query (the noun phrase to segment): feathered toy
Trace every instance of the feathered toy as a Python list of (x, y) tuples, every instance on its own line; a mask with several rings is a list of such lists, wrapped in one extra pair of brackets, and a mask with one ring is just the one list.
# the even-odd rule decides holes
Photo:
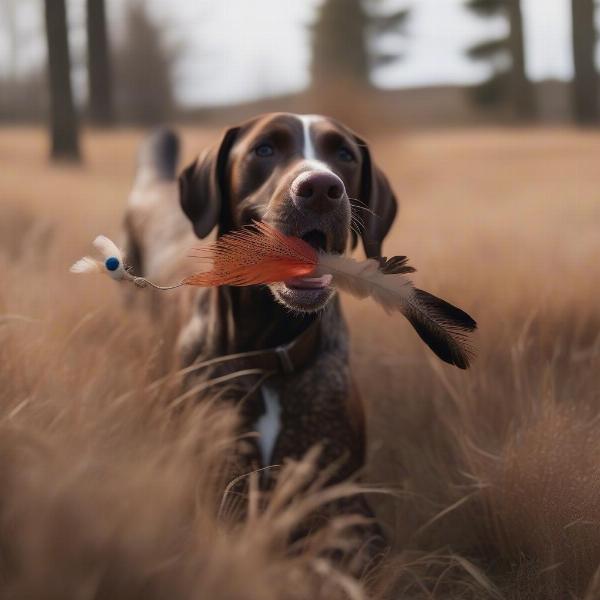
[(274, 283), (298, 278), (325, 277), (335, 287), (360, 298), (371, 297), (389, 313), (399, 311), (406, 317), (424, 342), (443, 360), (465, 370), (469, 365), (472, 353), (468, 343), (468, 334), (476, 329), (476, 322), (465, 312), (441, 299), (415, 287), (406, 275), (415, 271), (404, 256), (396, 256), (389, 259), (368, 259), (360, 261), (341, 255), (324, 253), (316, 250), (302, 239), (284, 234), (261, 221), (250, 226), (226, 235), (198, 249), (195, 257), (208, 267), (205, 271), (194, 274), (171, 286), (159, 286), (130, 272), (124, 264), (123, 254), (113, 242), (104, 236), (98, 236), (93, 243), (102, 256), (103, 261), (88, 257), (81, 258), (70, 268), (73, 273), (104, 272), (114, 279), (129, 281), (143, 288), (148, 285), (161, 290), (169, 290), (186, 285), (208, 287), (225, 285), (242, 286)]

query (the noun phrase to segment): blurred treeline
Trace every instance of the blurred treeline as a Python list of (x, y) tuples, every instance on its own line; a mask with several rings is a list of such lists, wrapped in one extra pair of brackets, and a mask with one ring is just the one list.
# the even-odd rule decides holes
[[(20, 0), (0, 0), (0, 27), (7, 40), (10, 58), (8, 70), (0, 76), (0, 121), (49, 121), (53, 142), (53, 156), (78, 159), (78, 128), (82, 120), (104, 128), (119, 123), (153, 124), (176, 118), (209, 118), (217, 109), (184, 110), (177, 106), (174, 82), (174, 69), (181, 49), (169, 42), (165, 25), (156, 21), (143, 0), (125, 0), (124, 19), (118, 32), (108, 31), (105, 0), (85, 0), (85, 56), (74, 56), (69, 44), (69, 17), (65, 0), (46, 0), (34, 3), (34, 10), (42, 11), (46, 29), (48, 57), (46, 70), (25, 74), (19, 73), (17, 57), (27, 37), (18, 31), (15, 14)], [(389, 123), (401, 121), (401, 113), (410, 114), (410, 102), (426, 108), (429, 101), (432, 124), (441, 103), (456, 101), (456, 90), (438, 91), (436, 96), (410, 90), (382, 91), (372, 85), (372, 72), (380, 65), (403, 60), (403, 52), (410, 53), (411, 27), (411, 3), (401, 10), (392, 10), (386, 0), (323, 0), (310, 27), (311, 51), (311, 85), (304, 93), (286, 99), (285, 107), (330, 113), (355, 122), (361, 118), (385, 118)], [(508, 25), (506, 36), (483, 41), (467, 50), (470, 60), (487, 63), (490, 76), (482, 84), (459, 90), (467, 110), (481, 119), (527, 122), (544, 119), (538, 98), (549, 95), (528, 79), (521, 0), (463, 0), (465, 8), (483, 19), (503, 17)], [(560, 115), (586, 125), (599, 120), (598, 75), (595, 62), (596, 41), (595, 0), (572, 0), (572, 33), (575, 74)], [(86, 74), (87, 90), (79, 102), (75, 102), (72, 82), (75, 69)], [(276, 101), (265, 100), (254, 104), (257, 110), (282, 107), (281, 98)]]

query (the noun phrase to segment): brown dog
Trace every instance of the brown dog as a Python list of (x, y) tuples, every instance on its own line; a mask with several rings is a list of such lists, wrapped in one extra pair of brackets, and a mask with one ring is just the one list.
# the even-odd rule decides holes
[[(219, 236), (260, 219), (287, 234), (301, 237), (317, 248), (341, 253), (361, 237), (367, 257), (380, 256), (382, 243), (396, 215), (397, 201), (385, 177), (374, 164), (367, 144), (344, 126), (328, 117), (281, 114), (264, 115), (227, 131), (217, 146), (206, 151), (178, 177), (182, 212), (175, 214), (177, 197), (174, 185), (175, 137), (166, 133), (158, 134), (142, 155), (142, 165), (127, 214), (128, 255), (135, 258), (133, 268), (149, 277), (166, 277), (174, 252), (193, 244), (182, 214), (187, 216), (197, 237), (204, 238), (215, 228)], [(289, 458), (301, 459), (312, 446), (321, 446), (320, 466), (339, 465), (330, 482), (348, 478), (363, 466), (365, 458), (364, 414), (349, 372), (347, 331), (336, 293), (320, 279), (301, 279), (265, 286), (199, 290), (189, 322), (179, 338), (183, 362), (188, 364), (209, 358), (241, 354), (237, 359), (221, 362), (213, 375), (248, 369), (246, 391), (261, 383), (260, 374), (270, 374), (255, 395), (244, 393), (244, 432), (257, 431), (259, 436), (246, 444), (246, 468), (280, 464)], [(359, 500), (350, 509), (370, 513), (363, 500)]]

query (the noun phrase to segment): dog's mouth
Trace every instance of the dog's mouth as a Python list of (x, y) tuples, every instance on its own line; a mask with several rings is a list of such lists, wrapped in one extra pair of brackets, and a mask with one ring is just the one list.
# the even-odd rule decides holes
[(318, 278), (299, 278), (276, 284), (270, 286), (272, 292), (277, 300), (288, 308), (294, 311), (307, 313), (316, 312), (324, 308), (334, 294), (334, 290), (330, 285), (332, 279), (330, 275), (326, 275)]
[[(330, 284), (332, 279), (331, 275), (324, 275), (320, 277), (304, 277), (291, 279), (284, 282), (287, 287), (296, 290), (315, 290), (327, 288)], [(332, 246), (326, 233), (320, 230), (314, 229), (301, 235), (301, 239), (306, 242), (317, 251), (326, 251)]]
[[(296, 290), (315, 290), (328, 288), (332, 280), (332, 275), (325, 274), (320, 277), (304, 277), (291, 279), (284, 282), (287, 287)], [(301, 239), (307, 243), (316, 250), (325, 252), (330, 251), (332, 244), (331, 236), (320, 230), (313, 229), (301, 235)]]
[[(323, 308), (333, 295), (333, 290), (330, 285), (332, 280), (332, 275), (326, 274), (319, 277), (300, 277), (287, 280), (272, 287), (275, 297), (281, 302), (293, 310), (301, 312), (314, 312)], [(331, 250), (333, 246), (332, 236), (321, 230), (313, 229), (299, 236), (316, 250), (326, 252)]]
[(327, 288), (331, 284), (332, 276), (328, 274), (326, 274), (320, 277), (312, 277), (294, 278), (284, 282), (287, 287), (296, 290), (319, 289)]
[(328, 236), (325, 232), (317, 229), (313, 229), (301, 235), (301, 239), (313, 247), (316, 251), (328, 251), (331, 244), (331, 235)]

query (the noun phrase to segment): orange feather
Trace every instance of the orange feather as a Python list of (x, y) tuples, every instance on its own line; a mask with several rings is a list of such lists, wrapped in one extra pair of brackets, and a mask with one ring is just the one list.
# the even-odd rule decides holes
[(214, 242), (199, 248), (193, 256), (212, 266), (210, 270), (192, 275), (183, 280), (183, 284), (205, 287), (228, 285), (243, 286), (279, 282), (298, 277), (306, 277), (313, 273), (318, 263), (318, 256), (316, 251), (302, 239), (284, 234), (263, 222), (255, 222), (252, 226), (224, 235)]

